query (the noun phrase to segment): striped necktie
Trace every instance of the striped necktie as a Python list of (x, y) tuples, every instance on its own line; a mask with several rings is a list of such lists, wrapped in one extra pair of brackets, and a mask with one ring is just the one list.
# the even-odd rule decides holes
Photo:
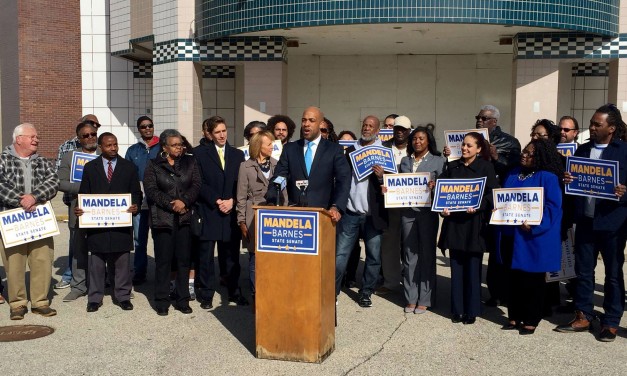
[(113, 173), (113, 168), (112, 163), (110, 160), (108, 163), (107, 175), (107, 179), (109, 183), (111, 182)]

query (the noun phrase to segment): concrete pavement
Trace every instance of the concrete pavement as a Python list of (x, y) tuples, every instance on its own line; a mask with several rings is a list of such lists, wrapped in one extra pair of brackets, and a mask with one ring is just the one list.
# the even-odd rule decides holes
[[(8, 304), (0, 305), (0, 326), (19, 324), (37, 324), (53, 326), (56, 332), (47, 337), (23, 342), (3, 343), (0, 347), (3, 361), (2, 370), (3, 375), (122, 375), (251, 375), (414, 375), (418, 374), (459, 375), (588, 375), (592, 374), (627, 375), (627, 332), (622, 328), (615, 343), (600, 343), (591, 333), (562, 334), (551, 331), (555, 325), (569, 320), (571, 315), (557, 314), (541, 323), (534, 335), (522, 337), (515, 332), (499, 330), (505, 319), (503, 308), (486, 308), (483, 316), (473, 325), (452, 324), (450, 318), (448, 258), (438, 257), (438, 300), (436, 309), (423, 315), (403, 314), (404, 299), (400, 293), (373, 297), (373, 308), (360, 308), (354, 301), (357, 295), (356, 288), (342, 293), (339, 300), (335, 350), (323, 364), (309, 364), (255, 359), (254, 316), (251, 308), (227, 305), (225, 289), (221, 291), (223, 302), (216, 296), (213, 310), (201, 310), (197, 302), (192, 302), (193, 314), (185, 315), (171, 309), (169, 316), (159, 317), (151, 307), (154, 260), (150, 255), (148, 282), (135, 290), (134, 311), (124, 311), (112, 304), (110, 295), (105, 297), (103, 307), (96, 313), (85, 313), (86, 297), (70, 303), (63, 303), (61, 299), (69, 290), (54, 290), (52, 306), (59, 311), (56, 317), (46, 318), (28, 313), (23, 321), (10, 321)], [(60, 223), (62, 234), (55, 238), (54, 278), (59, 280), (67, 261), (68, 224)], [(247, 296), (247, 255), (242, 253), (242, 286)], [(602, 297), (602, 286), (597, 283), (596, 304), (599, 311)], [(597, 270), (597, 281), (602, 281), (603, 274), (601, 261)], [(599, 325), (596, 321), (594, 334), (598, 335)]]

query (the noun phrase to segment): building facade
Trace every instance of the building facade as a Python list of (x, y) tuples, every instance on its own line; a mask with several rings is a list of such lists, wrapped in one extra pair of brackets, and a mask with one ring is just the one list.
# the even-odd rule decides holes
[[(359, 130), (360, 120), (371, 113), (382, 118), (391, 113), (406, 114), (414, 124), (436, 123), (436, 138), (441, 142), (444, 130), (474, 127), (474, 117), (482, 104), (493, 104), (501, 109), (501, 126), (525, 143), (536, 118), (558, 119), (563, 115), (575, 116), (585, 128), (595, 108), (607, 102), (616, 103), (620, 109), (627, 112), (627, 18), (624, 6), (617, 0), (546, 1), (407, 0), (333, 1), (285, 0), (251, 1), (219, 0), (80, 0), (80, 9), (67, 9), (80, 22), (80, 45), (80, 61), (66, 61), (80, 79), (80, 94), (73, 85), (59, 92), (80, 98), (80, 106), (64, 119), (55, 120), (54, 142), (69, 137), (80, 114), (95, 113), (107, 131), (117, 134), (122, 148), (136, 142), (135, 118), (145, 114), (152, 117), (157, 129), (177, 128), (195, 144), (201, 136), (200, 125), (204, 118), (217, 114), (227, 118), (231, 143), (241, 145), (244, 124), (280, 113), (298, 120), (305, 106), (320, 106), (337, 130)], [(7, 131), (21, 121), (28, 121), (34, 103), (20, 101), (17, 112), (12, 88), (22, 88), (22, 53), (17, 64), (1, 65), (3, 145), (8, 144)], [(17, 13), (18, 24), (28, 24), (29, 14)], [(4, 61), (16, 54), (3, 48), (0, 53)], [(22, 30), (2, 22), (1, 31)]]

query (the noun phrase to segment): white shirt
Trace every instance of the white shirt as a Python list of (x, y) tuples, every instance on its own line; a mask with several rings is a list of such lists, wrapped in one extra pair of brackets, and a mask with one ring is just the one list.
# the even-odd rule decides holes
[(311, 141), (309, 141), (305, 139), (305, 141), (303, 149), (303, 155), (305, 155), (307, 150), (307, 145), (311, 142), (315, 143), (311, 146), (312, 160), (312, 162), (315, 158), (315, 156), (316, 152), (321, 140), (321, 134), (319, 134), (319, 135), (315, 140)]

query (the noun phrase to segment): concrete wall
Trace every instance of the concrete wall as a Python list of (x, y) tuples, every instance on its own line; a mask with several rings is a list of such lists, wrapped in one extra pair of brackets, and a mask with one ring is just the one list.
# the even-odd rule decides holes
[(414, 125), (433, 123), (437, 126), (435, 134), (440, 150), (443, 145), (443, 130), (474, 128), (474, 117), (482, 104), (493, 104), (501, 110), (501, 126), (509, 132), (511, 113), (511, 95), (512, 55), (484, 55), (423, 55), (409, 56), (401, 55), (367, 56), (290, 56), (288, 66), (287, 95), (288, 115), (298, 123), (304, 108), (311, 105), (320, 106), (328, 118), (334, 122), (336, 133), (342, 130), (358, 131), (363, 118), (371, 113), (382, 119), (391, 112), (408, 116)]

